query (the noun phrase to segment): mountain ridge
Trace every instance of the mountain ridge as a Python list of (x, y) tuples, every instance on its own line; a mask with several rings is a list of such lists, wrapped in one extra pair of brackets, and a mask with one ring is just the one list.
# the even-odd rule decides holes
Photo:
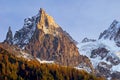
[[(120, 22), (116, 20), (114, 20), (108, 29), (104, 30), (100, 35), (98, 39), (95, 41), (89, 41), (89, 40), (88, 38), (86, 42), (81, 42), (78, 47), (79, 47), (79, 52), (80, 50), (81, 54), (86, 56), (91, 60), (92, 64), (95, 69), (96, 71), (97, 69), (97, 75), (102, 75), (108, 79), (106, 80), (118, 80), (120, 79), (119, 75), (120, 75), (120, 49), (119, 50), (120, 46), (119, 45), (120, 39), (119, 35), (120, 35), (119, 31), (120, 29)], [(90, 40), (92, 40), (91, 38)]]

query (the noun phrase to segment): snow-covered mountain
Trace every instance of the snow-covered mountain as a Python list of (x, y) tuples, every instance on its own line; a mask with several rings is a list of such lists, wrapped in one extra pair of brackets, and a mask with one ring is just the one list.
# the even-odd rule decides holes
[(106, 39), (115, 41), (117, 46), (120, 46), (120, 22), (116, 20), (114, 20), (108, 29), (104, 31), (100, 34), (99, 39), (101, 39), (106, 40)]
[(84, 55), (87, 56), (91, 61), (93, 65), (96, 70), (97, 74), (96, 72), (97, 75), (101, 75), (105, 76), (108, 80), (116, 79), (114, 80), (120, 80), (120, 75), (119, 77), (120, 73), (120, 48), (118, 43), (120, 42), (120, 22), (119, 22), (115, 20), (114, 20), (112, 24), (111, 24), (109, 28), (102, 33), (100, 35), (98, 40), (94, 41), (88, 41), (82, 42), (78, 45), (79, 49), (79, 50), (83, 56)]

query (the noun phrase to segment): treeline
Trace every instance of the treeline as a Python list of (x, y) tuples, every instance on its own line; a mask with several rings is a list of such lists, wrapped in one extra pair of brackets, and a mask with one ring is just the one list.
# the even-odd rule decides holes
[(0, 49), (0, 80), (104, 80), (104, 78), (100, 77), (95, 77), (94, 75), (90, 74), (89, 74), (86, 72), (82, 70), (77, 70), (73, 68), (68, 67), (64, 67), (53, 64), (41, 64), (36, 60), (34, 60), (28, 61), (23, 58), (19, 58), (15, 56), (12, 54), (11, 54), (5, 50), (1, 48)]

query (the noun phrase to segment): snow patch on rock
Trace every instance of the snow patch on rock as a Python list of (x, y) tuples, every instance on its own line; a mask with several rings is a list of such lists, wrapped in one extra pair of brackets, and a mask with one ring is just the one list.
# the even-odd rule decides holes
[(41, 63), (45, 63), (52, 64), (55, 62), (53, 61), (52, 61), (40, 60), (39, 58), (35, 58)]

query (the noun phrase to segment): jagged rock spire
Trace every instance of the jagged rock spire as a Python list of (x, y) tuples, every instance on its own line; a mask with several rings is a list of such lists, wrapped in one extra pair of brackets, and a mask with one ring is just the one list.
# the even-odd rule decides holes
[(100, 34), (99, 39), (104, 39), (115, 40), (116, 38), (117, 37), (118, 37), (120, 30), (120, 22), (119, 22), (116, 20), (114, 20), (108, 29), (104, 30), (105, 31)]
[(55, 22), (53, 18), (54, 17), (49, 16), (41, 7), (40, 9), (40, 17), (39, 21), (37, 25), (37, 28), (42, 30), (44, 32), (48, 34), (52, 34), (56, 32), (54, 30), (59, 27)]
[(7, 38), (3, 41), (8, 43), (11, 44), (12, 44), (13, 36), (12, 31), (10, 26), (8, 29), (8, 31), (6, 37)]
[(120, 47), (120, 22), (116, 20), (114, 20), (108, 29), (104, 30), (105, 31), (101, 33), (99, 37), (99, 39), (103, 39), (112, 40), (116, 42), (116, 45)]

